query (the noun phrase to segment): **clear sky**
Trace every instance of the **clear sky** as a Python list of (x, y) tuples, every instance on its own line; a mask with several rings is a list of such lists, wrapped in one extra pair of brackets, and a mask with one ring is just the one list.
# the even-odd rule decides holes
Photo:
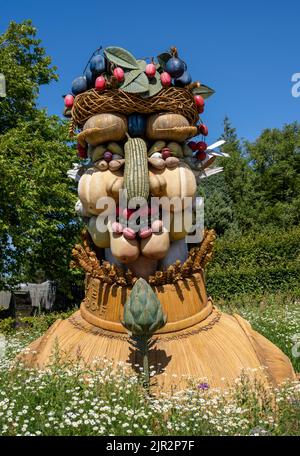
[(49, 113), (61, 114), (63, 107), (62, 95), (69, 91), (72, 80), (81, 74), (91, 53), (99, 46), (115, 45), (127, 48), (137, 57), (154, 56), (174, 45), (178, 48), (180, 55), (187, 63), (194, 80), (198, 80), (216, 89), (216, 94), (207, 101), (207, 107), (203, 119), (210, 129), (209, 142), (213, 142), (222, 132), (222, 120), (227, 113), (240, 136), (253, 141), (264, 128), (280, 127), (285, 124), (299, 119), (300, 99), (291, 96), (292, 75), (300, 71), (299, 32), (300, 0), (253, 0), (249, 1), (217, 0), (210, 1), (126, 0), (64, 0), (38, 1), (14, 0), (0, 3), (0, 34), (5, 30), (10, 20), (21, 21), (28, 18), (32, 19), (44, 46), (58, 68), (60, 81), (42, 88), (40, 98), (40, 106), (46, 107)]

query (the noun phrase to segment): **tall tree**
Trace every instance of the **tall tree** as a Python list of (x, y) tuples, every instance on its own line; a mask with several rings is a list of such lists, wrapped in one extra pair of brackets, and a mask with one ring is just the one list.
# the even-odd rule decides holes
[(285, 125), (282, 129), (270, 129), (264, 130), (258, 139), (252, 143), (246, 142), (246, 148), (250, 165), (253, 171), (252, 187), (253, 205), (255, 208), (255, 216), (256, 222), (263, 225), (272, 224), (281, 227), (287, 227), (300, 222), (300, 124), (294, 123), (289, 125)]
[(36, 102), (40, 84), (47, 84), (57, 78), (54, 67), (50, 66), (51, 60), (35, 37), (36, 31), (29, 20), (19, 24), (11, 23), (5, 33), (0, 38), (0, 70), (5, 74), (7, 85), (7, 98), (0, 100), (0, 192), (2, 197), (0, 201), (0, 266), (2, 273), (0, 288), (12, 286), (21, 281), (32, 281), (38, 273), (40, 278), (58, 280), (61, 285), (66, 287), (72, 277), (68, 266), (71, 249), (79, 232), (79, 222), (74, 216), (74, 204), (76, 200), (76, 191), (66, 174), (76, 156), (74, 148), (69, 146), (66, 124), (55, 116), (50, 117), (43, 111), (37, 109)]
[(232, 202), (233, 215), (235, 222), (242, 231), (249, 229), (251, 226), (249, 215), (249, 209), (251, 212), (251, 195), (250, 188), (251, 186), (252, 172), (240, 141), (237, 136), (236, 129), (233, 128), (227, 116), (224, 119), (222, 139), (226, 141), (225, 145), (222, 147), (222, 151), (228, 153), (231, 157), (222, 160), (221, 163), (224, 168), (224, 178), (226, 186), (226, 190)]
[(0, 134), (8, 129), (15, 126), (19, 120), (29, 120), (33, 119), (36, 113), (36, 102), (39, 92), (39, 86), (58, 79), (55, 66), (51, 66), (51, 58), (47, 56), (45, 50), (41, 45), (41, 40), (36, 38), (36, 30), (29, 19), (21, 23), (10, 22), (7, 31), (0, 36), (0, 72), (3, 73), (6, 79), (6, 87), (7, 97), (0, 99)]

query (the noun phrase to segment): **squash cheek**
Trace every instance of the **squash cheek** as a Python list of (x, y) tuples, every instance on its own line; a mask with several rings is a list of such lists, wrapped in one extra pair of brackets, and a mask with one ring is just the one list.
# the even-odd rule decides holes
[[(104, 211), (106, 207), (101, 208), (99, 205), (102, 199), (109, 197), (114, 199), (116, 203), (118, 203), (119, 195), (119, 191), (123, 185), (123, 177), (121, 172), (111, 172), (110, 170), (102, 171), (96, 168), (90, 168), (80, 179), (78, 189), (78, 194), (84, 208), (88, 210), (91, 214), (97, 215)], [(110, 206), (110, 213), (114, 212), (115, 207), (112, 203)]]

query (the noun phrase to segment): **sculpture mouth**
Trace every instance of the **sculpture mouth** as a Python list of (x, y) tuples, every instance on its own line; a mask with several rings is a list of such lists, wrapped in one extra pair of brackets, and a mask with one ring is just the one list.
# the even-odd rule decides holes
[[(73, 268), (80, 268), (88, 275), (108, 284), (116, 284), (122, 287), (132, 287), (143, 271), (141, 267), (146, 259), (140, 256), (143, 260), (140, 264), (140, 269), (128, 268), (111, 261), (105, 257), (105, 252), (101, 249), (96, 248), (87, 230), (83, 230), (82, 235), (82, 243), (76, 245), (72, 251), (72, 255), (73, 259), (70, 265)], [(193, 275), (202, 271), (207, 263), (211, 260), (215, 235), (214, 230), (205, 231), (201, 245), (191, 248), (187, 254), (186, 258), (182, 261), (178, 259), (171, 261), (169, 265), (165, 267), (158, 263), (156, 268), (145, 277), (149, 284), (157, 287), (168, 284), (173, 284), (180, 280), (183, 280)]]

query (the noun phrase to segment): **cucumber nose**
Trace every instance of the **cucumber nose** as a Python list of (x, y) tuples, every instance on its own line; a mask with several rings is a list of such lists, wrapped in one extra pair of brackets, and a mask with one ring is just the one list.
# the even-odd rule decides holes
[(124, 179), (124, 187), (127, 191), (128, 202), (133, 199), (138, 204), (143, 203), (148, 200), (149, 194), (149, 180), (148, 165), (147, 146), (144, 140), (140, 138), (129, 138), (124, 147), (125, 158)]

